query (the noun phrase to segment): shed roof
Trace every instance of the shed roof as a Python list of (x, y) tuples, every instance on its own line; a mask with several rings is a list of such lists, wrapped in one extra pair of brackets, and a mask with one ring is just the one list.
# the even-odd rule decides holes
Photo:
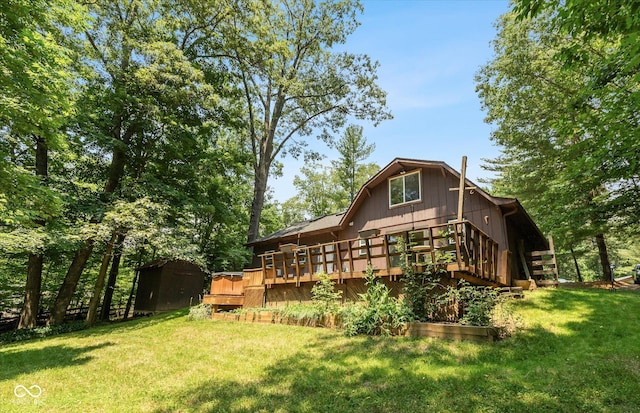
[(197, 264), (187, 260), (170, 258), (166, 257), (162, 257), (154, 260), (143, 265), (137, 268), (137, 270), (149, 269), (154, 268), (160, 268), (171, 262), (178, 262), (182, 264), (187, 265), (194, 266), (200, 268)]

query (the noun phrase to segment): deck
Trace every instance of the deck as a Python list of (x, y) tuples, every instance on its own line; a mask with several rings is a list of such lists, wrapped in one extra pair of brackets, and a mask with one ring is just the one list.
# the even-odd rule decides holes
[(423, 271), (429, 264), (439, 264), (454, 276), (480, 284), (500, 286), (508, 285), (508, 250), (499, 257), (498, 244), (476, 226), (467, 220), (460, 222), (456, 222), (383, 234), (376, 230), (364, 231), (359, 238), (335, 241), (311, 246), (288, 244), (281, 245), (279, 251), (272, 251), (260, 255), (262, 266), (244, 271), (245, 285), (257, 285), (294, 284), (299, 287), (303, 283), (317, 281), (316, 273), (324, 272), (339, 283), (348, 279), (364, 277), (367, 263), (371, 263), (379, 276), (386, 276), (396, 279), (402, 274), (400, 266), (400, 253), (398, 249), (398, 238), (403, 237), (409, 245), (408, 259), (417, 271)]

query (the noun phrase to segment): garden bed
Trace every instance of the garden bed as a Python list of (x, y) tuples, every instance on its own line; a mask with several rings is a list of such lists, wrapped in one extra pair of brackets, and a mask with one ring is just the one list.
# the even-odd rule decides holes
[(473, 326), (451, 323), (412, 322), (407, 325), (406, 335), (416, 337), (430, 337), (455, 340), (488, 341), (492, 342), (498, 340), (498, 329), (488, 326)]
[[(430, 337), (454, 340), (487, 341), (491, 342), (498, 339), (498, 331), (495, 327), (479, 326), (472, 326), (450, 323), (414, 322), (407, 324), (404, 330), (406, 336), (419, 337)], [(341, 328), (341, 322), (338, 317), (333, 316), (320, 319), (286, 317), (274, 311), (250, 311), (241, 313), (212, 313), (212, 320), (281, 324), (315, 327), (336, 328)]]

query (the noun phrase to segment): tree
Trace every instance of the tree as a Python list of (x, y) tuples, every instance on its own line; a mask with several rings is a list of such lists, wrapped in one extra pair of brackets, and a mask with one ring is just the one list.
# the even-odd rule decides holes
[[(173, 182), (167, 186), (155, 185), (154, 190), (163, 195), (174, 194), (184, 175), (174, 174), (175, 170), (185, 171), (184, 158), (206, 152), (212, 143), (215, 123), (223, 123), (218, 96), (209, 82), (212, 72), (204, 73), (194, 61), (193, 39), (204, 31), (209, 32), (217, 22), (217, 8), (211, 7), (213, 19), (199, 22), (200, 30), (191, 30), (196, 24), (186, 16), (202, 16), (201, 4), (187, 0), (180, 2), (119, 0), (93, 2), (88, 5), (92, 18), (92, 24), (84, 33), (84, 79), (75, 139), (85, 158), (99, 157), (98, 168), (103, 190), (92, 193), (95, 199), (86, 215), (89, 224), (98, 224), (114, 199), (124, 197), (133, 200), (146, 194), (142, 183)], [(96, 241), (90, 235), (84, 239), (77, 251), (64, 279), (51, 312), (51, 324), (60, 324)], [(162, 179), (158, 179), (158, 172), (164, 169), (169, 175)]]
[(331, 168), (325, 167), (318, 162), (305, 165), (300, 169), (303, 177), (296, 175), (293, 183), (298, 192), (298, 196), (294, 197), (304, 213), (307, 219), (319, 217), (338, 212), (344, 209), (344, 205), (341, 201), (346, 198), (338, 190), (335, 180), (335, 176), (332, 172)]
[(23, 231), (21, 236), (33, 240), (22, 242), (18, 249), (28, 252), (27, 274), (22, 308), (18, 328), (35, 328), (41, 291), (44, 251), (49, 243), (45, 227), (52, 217), (59, 214), (61, 205), (60, 195), (48, 187), (48, 172), (49, 150), (63, 149), (67, 144), (62, 128), (67, 118), (73, 111), (72, 51), (66, 41), (73, 38), (72, 31), (80, 27), (84, 16), (79, 7), (72, 2), (64, 0), (46, 1), (28, 1), (16, 0), (7, 8), (0, 11), (0, 60), (3, 64), (0, 73), (0, 186), (0, 211), (3, 218), (0, 225), (8, 229)]
[[(627, 208), (615, 207), (626, 203), (627, 196), (637, 191), (638, 169), (628, 167), (639, 163), (638, 155), (637, 122), (632, 115), (635, 110), (631, 105), (620, 102), (620, 94), (631, 90), (634, 74), (617, 72), (614, 78), (603, 78), (599, 63), (609, 60), (616, 51), (615, 44), (597, 39), (569, 37), (557, 30), (548, 14), (540, 15), (534, 19), (516, 19), (512, 12), (502, 17), (498, 25), (499, 32), (495, 43), (496, 58), (484, 67), (477, 76), (477, 90), (487, 112), (487, 122), (497, 124), (491, 138), (505, 148), (503, 155), (492, 161), (490, 167), (501, 173), (494, 188), (516, 195), (539, 219), (544, 229), (558, 236), (561, 245), (568, 249), (586, 237), (595, 237), (599, 250), (605, 279), (610, 279), (611, 275), (604, 235), (616, 221), (638, 219), (629, 215)], [(575, 51), (580, 50), (580, 60), (568, 67), (563, 57), (568, 49)]]
[(225, 63), (232, 68), (243, 91), (247, 121), (246, 128), (253, 156), (254, 189), (247, 240), (252, 241), (258, 237), (261, 212), (264, 205), (269, 174), (277, 156), (288, 153), (297, 156), (305, 150), (305, 138), (319, 128), (323, 130), (319, 137), (329, 140), (328, 132), (342, 127), (348, 116), (379, 122), (390, 117), (385, 108), (385, 93), (375, 84), (377, 64), (366, 56), (334, 51), (357, 27), (356, 15), (362, 8), (358, 1), (318, 2), (312, 0), (268, 1), (248, 0), (242, 3), (244, 9), (232, 18), (233, 25), (227, 35)]
[(619, 210), (616, 220), (622, 228), (635, 227), (640, 220), (640, 206), (637, 200), (640, 193), (639, 173), (640, 153), (638, 118), (640, 111), (640, 91), (637, 87), (640, 76), (640, 2), (636, 0), (624, 0), (613, 3), (607, 0), (581, 0), (566, 2), (555, 0), (519, 0), (513, 3), (517, 19), (549, 17), (549, 30), (562, 36), (566, 39), (556, 57), (565, 72), (586, 72), (585, 80), (580, 91), (591, 112), (588, 119), (588, 127), (584, 127), (584, 119), (579, 127), (601, 141), (592, 149), (596, 157), (605, 162), (603, 169), (605, 174), (602, 178), (609, 192), (606, 202), (608, 209)]
[(375, 143), (367, 144), (366, 138), (363, 135), (363, 129), (361, 126), (349, 125), (341, 139), (337, 142), (336, 147), (340, 156), (338, 160), (332, 162), (337, 174), (339, 182), (342, 187), (348, 194), (348, 205), (352, 202), (356, 194), (364, 183), (375, 173), (379, 170), (379, 166), (374, 163), (362, 163), (375, 151)]

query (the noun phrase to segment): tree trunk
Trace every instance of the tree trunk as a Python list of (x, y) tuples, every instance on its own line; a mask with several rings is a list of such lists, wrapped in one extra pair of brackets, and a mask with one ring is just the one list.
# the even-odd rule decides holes
[(606, 245), (605, 239), (603, 234), (599, 234), (595, 237), (598, 250), (599, 256), (602, 267), (603, 273), (603, 277), (604, 281), (611, 282), (613, 281), (612, 272), (608, 255)]
[(93, 294), (90, 300), (86, 321), (87, 327), (93, 327), (95, 324), (96, 316), (98, 311), (100, 300), (104, 286), (108, 267), (111, 260), (111, 254), (117, 234), (114, 230), (109, 241), (108, 241), (96, 282)]
[[(92, 252), (95, 240), (89, 238), (85, 243), (77, 252), (68, 270), (62, 285), (59, 291), (50, 317), (49, 324), (53, 325), (60, 324), (64, 321), (64, 315), (69, 304), (70, 303), (87, 261)], [(109, 167), (108, 175), (103, 192), (105, 197), (114, 192), (118, 186), (121, 178), (123, 174), (126, 161), (126, 154), (122, 149), (114, 149), (111, 163)]]
[(66, 311), (73, 297), (77, 285), (87, 261), (94, 247), (94, 240), (91, 239), (86, 241), (84, 246), (77, 251), (64, 279), (63, 283), (59, 291), (52, 309), (49, 321), (49, 325), (57, 325), (63, 323)]
[(261, 214), (264, 205), (265, 195), (267, 184), (269, 169), (269, 165), (261, 160), (260, 164), (255, 172), (254, 185), (254, 195), (252, 203), (251, 213), (247, 241), (251, 242), (255, 240), (259, 237), (259, 229)]
[[(32, 328), (36, 327), (40, 301), (41, 293), (42, 273), (44, 257), (43, 252), (34, 252), (29, 254), (23, 306), (21, 311), (18, 329), (25, 328)], [(43, 184), (46, 184), (46, 180), (48, 175), (48, 147), (43, 137), (35, 136), (36, 145), (35, 152), (35, 168), (36, 176), (40, 177)], [(36, 219), (35, 222), (37, 226), (43, 226), (47, 223), (41, 219)]]
[(583, 278), (582, 278), (580, 270), (575, 253), (572, 247), (570, 247), (570, 250), (574, 264), (575, 267), (578, 280), (578, 282), (583, 282)]
[(133, 305), (133, 298), (136, 293), (136, 284), (138, 280), (139, 274), (139, 270), (136, 268), (134, 275), (133, 282), (132, 280), (132, 285), (126, 306), (124, 316), (124, 320), (128, 319), (130, 310), (132, 305)]
[(43, 262), (43, 254), (30, 254), (28, 260), (27, 277), (24, 298), (24, 303), (21, 311), (18, 329), (27, 328), (32, 328), (36, 327), (39, 304), (41, 293), (41, 286)]
[(120, 262), (122, 254), (123, 243), (125, 238), (125, 234), (119, 234), (116, 243), (110, 272), (104, 297), (100, 316), (100, 320), (105, 321), (109, 321), (111, 306), (119, 269)]

